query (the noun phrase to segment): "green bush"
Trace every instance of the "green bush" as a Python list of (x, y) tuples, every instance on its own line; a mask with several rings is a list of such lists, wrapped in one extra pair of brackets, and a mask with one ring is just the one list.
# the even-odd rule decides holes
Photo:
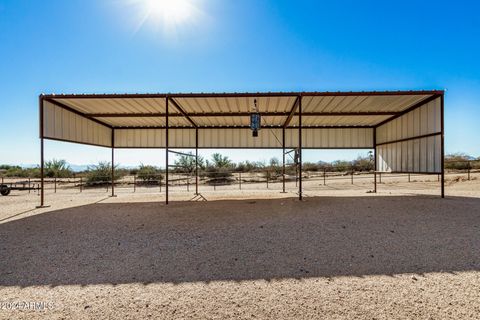
[(208, 179), (209, 177), (208, 183), (211, 184), (220, 184), (231, 183), (235, 180), (232, 178), (233, 174), (229, 168), (221, 168), (209, 167), (205, 173)]
[(477, 161), (473, 162), (470, 161), (474, 158), (464, 153), (455, 153), (453, 154), (449, 154), (445, 156), (445, 167), (446, 169), (457, 170), (466, 170), (470, 168), (470, 169), (478, 167)]
[[(178, 168), (174, 168), (173, 172), (191, 172), (193, 173), (196, 167), (196, 163), (195, 158), (194, 156), (178, 155), (177, 156), (176, 160), (175, 158), (174, 164), (179, 167)], [(198, 165), (199, 169), (205, 169), (205, 166), (203, 157), (199, 156), (198, 157)]]
[(32, 168), (23, 168), (19, 166), (4, 165), (0, 165), (0, 176), (6, 177), (17, 178), (39, 178), (40, 176), (40, 170), (38, 167)]
[(141, 164), (138, 169), (137, 172), (137, 178), (141, 180), (145, 183), (151, 184), (156, 183), (154, 184), (158, 184), (158, 182), (163, 180), (163, 177), (160, 172), (160, 169), (154, 166)]
[(233, 174), (232, 173), (236, 165), (226, 156), (224, 156), (219, 153), (213, 153), (212, 156), (212, 162), (206, 161), (205, 170), (205, 175), (209, 178), (208, 183), (211, 184), (220, 184), (231, 183), (235, 180), (232, 179)]
[(44, 171), (44, 175), (47, 177), (54, 178), (64, 178), (72, 176), (72, 171), (70, 167), (67, 163), (66, 160), (60, 160), (54, 159), (45, 162)]
[[(111, 162), (99, 162), (98, 164), (93, 166), (89, 166), (86, 173), (86, 185), (94, 185), (110, 183), (111, 181)], [(118, 165), (114, 167), (115, 169), (114, 179), (115, 181), (119, 180), (122, 176), (121, 172), (117, 172)]]

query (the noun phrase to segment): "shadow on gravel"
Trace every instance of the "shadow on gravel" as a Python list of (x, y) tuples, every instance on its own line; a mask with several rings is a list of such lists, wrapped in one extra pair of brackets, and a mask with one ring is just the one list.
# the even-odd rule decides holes
[(162, 203), (100, 203), (49, 212), (0, 224), (0, 286), (73, 285), (172, 282), (240, 281), (244, 280), (371, 275), (375, 274), (390, 275), (405, 273), (449, 272), (480, 270), (480, 199), (453, 197), (442, 199), (427, 196), (391, 197), (333, 197), (309, 198), (303, 202), (291, 199), (196, 202), (176, 202), (167, 207)]

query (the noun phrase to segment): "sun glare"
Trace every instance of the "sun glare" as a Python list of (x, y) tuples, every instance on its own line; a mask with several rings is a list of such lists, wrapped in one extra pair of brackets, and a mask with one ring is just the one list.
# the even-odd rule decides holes
[(137, 27), (137, 31), (147, 24), (151, 25), (157, 29), (161, 29), (168, 35), (175, 35), (181, 25), (193, 24), (200, 14), (200, 10), (194, 5), (195, 0), (133, 0), (140, 10), (140, 18)]
[(152, 19), (153, 18), (162, 19), (166, 23), (181, 23), (187, 20), (192, 15), (193, 11), (192, 4), (187, 0), (145, 0), (146, 9)]

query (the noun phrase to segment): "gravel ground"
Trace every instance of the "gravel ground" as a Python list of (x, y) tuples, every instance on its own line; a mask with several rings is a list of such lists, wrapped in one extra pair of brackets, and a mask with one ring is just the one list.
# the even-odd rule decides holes
[[(367, 194), (363, 185), (320, 190), (322, 197), (309, 196), (302, 203), (292, 197), (294, 193), (280, 194), (276, 191), (258, 190), (206, 192), (209, 202), (174, 201), (166, 207), (158, 194), (120, 192), (118, 198), (107, 198), (105, 193), (90, 191), (82, 194), (60, 193), (48, 197), (51, 208), (32, 210), (39, 198), (35, 194), (0, 198), (0, 319), (139, 318), (178, 319), (213, 319), (236, 318), (307, 319), (316, 318), (339, 319), (480, 319), (480, 181), (448, 182), (446, 199), (439, 199), (437, 185), (432, 182), (421, 184), (384, 183), (377, 194)], [(11, 302), (48, 302), (47, 310), (35, 310), (31, 307), (13, 311)], [(189, 197), (186, 193), (174, 192), (171, 199), (182, 200)], [(233, 197), (244, 198), (240, 200), (220, 200)]]

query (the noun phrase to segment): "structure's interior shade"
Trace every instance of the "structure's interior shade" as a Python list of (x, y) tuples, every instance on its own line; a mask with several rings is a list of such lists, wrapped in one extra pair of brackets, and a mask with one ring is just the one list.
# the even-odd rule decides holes
[(442, 113), (441, 98), (437, 98), (411, 111), (376, 128), (377, 153), (377, 166), (379, 171), (394, 172), (404, 172), (441, 173), (441, 155)]
[(112, 147), (112, 129), (104, 125), (98, 123), (83, 116), (53, 104), (47, 101), (45, 101), (43, 105), (43, 137), (49, 139), (86, 144), (108, 147)]

